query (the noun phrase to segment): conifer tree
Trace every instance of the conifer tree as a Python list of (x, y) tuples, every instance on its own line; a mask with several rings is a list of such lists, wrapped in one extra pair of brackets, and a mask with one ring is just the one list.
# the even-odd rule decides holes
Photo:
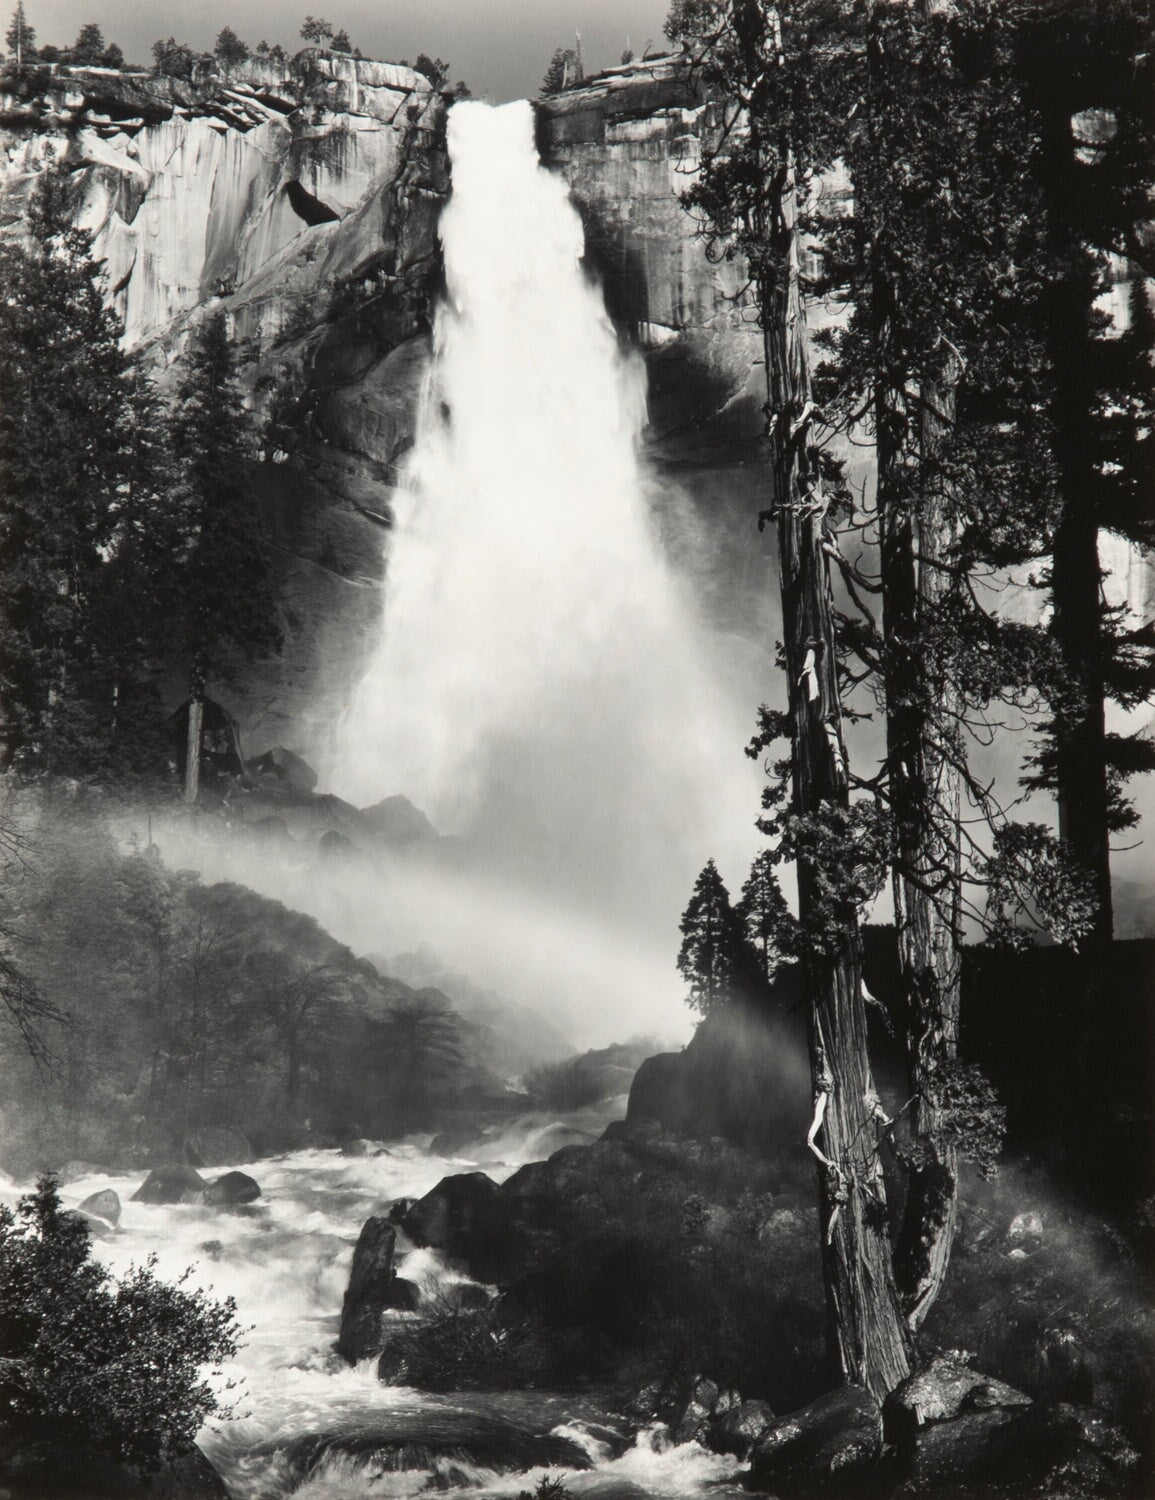
[(119, 321), (105, 306), (90, 233), (75, 226), (66, 172), (57, 168), (44, 173), (34, 189), (28, 211), (26, 241), (6, 240), (0, 247), (0, 477), (7, 517), (0, 543), (0, 585), (6, 616), (5, 649), (0, 660), (0, 703), (4, 760), (76, 771), (91, 763), (108, 734), (112, 715), (109, 679), (93, 643), (92, 622), (101, 597), (107, 560), (115, 541), (130, 464), (131, 403)]
[(95, 23), (88, 23), (82, 27), (71, 50), (71, 60), (78, 65), (98, 65), (102, 63), (107, 49), (100, 26)]
[(766, 981), (771, 981), (784, 962), (789, 962), (795, 953), (797, 942), (796, 925), (791, 915), (776, 873), (778, 860), (774, 851), (767, 849), (759, 852), (753, 863), (735, 910), (744, 927), (748, 940), (760, 957), (762, 974)]
[(23, 1), (19, 0), (5, 37), (6, 45), (10, 54), (19, 68), (36, 57), (35, 30), (27, 21)]
[(180, 622), (180, 648), (188, 679), (189, 726), (185, 794), (190, 803), (198, 798), (203, 710), (210, 676), (226, 674), (239, 653), (253, 655), (276, 644), (275, 606), (259, 516), (244, 477), (252, 440), (235, 376), (235, 363), (223, 313), (206, 320), (188, 354), (173, 421), (173, 442), (181, 536), (175, 580)]
[(728, 891), (714, 863), (711, 859), (698, 876), (680, 925), (682, 940), (676, 966), (688, 984), (688, 1004), (705, 1015), (750, 993), (757, 978), (758, 964), (747, 939), (743, 923), (731, 904)]

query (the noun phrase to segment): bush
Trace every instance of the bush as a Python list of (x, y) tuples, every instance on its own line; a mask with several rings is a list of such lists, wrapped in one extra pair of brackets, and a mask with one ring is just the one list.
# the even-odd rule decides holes
[(81, 1217), (62, 1211), (53, 1176), (48, 1175), (13, 1209), (0, 1205), (0, 1363), (5, 1375), (0, 1403), (0, 1447), (46, 1444), (55, 1452), (96, 1451), (148, 1473), (190, 1449), (201, 1424), (213, 1413), (229, 1415), (201, 1375), (204, 1366), (217, 1366), (236, 1352), (238, 1331), (233, 1300), (217, 1303), (180, 1282), (170, 1285), (154, 1276), (154, 1258), (118, 1279), (91, 1258), (88, 1231)]
[(566, 1061), (542, 1065), (528, 1072), (524, 1079), (524, 1086), (536, 1108), (551, 1110), (571, 1110), (598, 1102), (607, 1096), (608, 1091), (605, 1083), (585, 1057), (577, 1057)]

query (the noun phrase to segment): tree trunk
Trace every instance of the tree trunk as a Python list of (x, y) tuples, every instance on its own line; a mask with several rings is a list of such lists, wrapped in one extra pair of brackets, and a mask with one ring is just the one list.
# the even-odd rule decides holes
[(205, 672), (200, 661), (196, 660), (190, 672), (184, 801), (191, 805), (196, 805), (199, 794), (205, 688)]
[[(839, 913), (839, 929), (824, 948), (809, 943), (805, 969), (815, 1116), (810, 1143), (820, 1151), (819, 1184), (823, 1266), (831, 1339), (844, 1380), (867, 1387), (880, 1399), (909, 1373), (909, 1347), (898, 1304), (888, 1236), (885, 1192), (877, 1148), (876, 1097), (868, 1055), (857, 913), (852, 906)], [(816, 454), (811, 442), (809, 374), (804, 311), (800, 290), (794, 173), (789, 167), (783, 173), (772, 238), (780, 253), (779, 282), (761, 290), (768, 381), (775, 509), (792, 735), (793, 806), (800, 816), (849, 805), (849, 789), (837, 677), (832, 600), (826, 555), (826, 518)], [(809, 929), (819, 871), (805, 861), (798, 862), (800, 921)]]
[(907, 1327), (916, 1332), (941, 1289), (950, 1255), (957, 1219), (957, 1153), (942, 1131), (942, 1075), (957, 1054), (959, 1008), (961, 863), (958, 829), (961, 810), (962, 733), (952, 667), (939, 644), (945, 632), (936, 616), (950, 592), (954, 531), (950, 498), (935, 465), (955, 417), (955, 392), (963, 367), (953, 349), (945, 350), (940, 380), (922, 385), (917, 496), (901, 493), (899, 486), (910, 482), (910, 471), (895, 473), (902, 460), (897, 441), (879, 442), (879, 506), (882, 529), (883, 614), (886, 661), (888, 775), (895, 832), (894, 907), (914, 1139), (902, 1225), (895, 1253), (895, 1268)]

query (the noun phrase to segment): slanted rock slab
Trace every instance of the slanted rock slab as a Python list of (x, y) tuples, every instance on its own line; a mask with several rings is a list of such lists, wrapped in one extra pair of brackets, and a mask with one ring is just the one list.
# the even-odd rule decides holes
[(386, 1215), (374, 1215), (364, 1224), (355, 1248), (349, 1282), (343, 1303), (337, 1349), (342, 1358), (352, 1363), (381, 1352), (385, 1343), (381, 1317), (385, 1310), (397, 1306), (395, 1284), (396, 1227)]
[(945, 1352), (936, 1356), (927, 1367), (906, 1379), (888, 1396), (884, 1406), (885, 1434), (889, 1442), (912, 1443), (919, 1428), (930, 1422), (954, 1419), (962, 1410), (983, 1410), (1029, 1406), (1032, 1398), (1012, 1387), (974, 1370), (957, 1353)]

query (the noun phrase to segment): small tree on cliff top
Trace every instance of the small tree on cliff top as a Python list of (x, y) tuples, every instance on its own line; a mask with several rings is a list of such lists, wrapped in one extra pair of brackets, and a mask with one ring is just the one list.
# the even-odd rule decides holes
[(758, 966), (746, 937), (742, 921), (732, 907), (727, 889), (714, 863), (711, 859), (698, 876), (689, 902), (681, 919), (682, 942), (676, 966), (689, 985), (688, 1004), (705, 1015), (750, 991)]

